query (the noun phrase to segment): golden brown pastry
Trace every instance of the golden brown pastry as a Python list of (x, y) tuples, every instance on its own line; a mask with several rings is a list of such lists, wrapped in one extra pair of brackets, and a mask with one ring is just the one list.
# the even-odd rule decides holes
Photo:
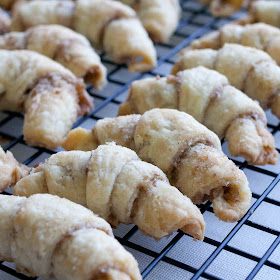
[(25, 140), (29, 144), (52, 148), (58, 147), (63, 141), (66, 135), (79, 115), (89, 112), (92, 106), (92, 102), (89, 96), (85, 90), (83, 82), (62, 66), (46, 57), (31, 51), (22, 50), (18, 51), (14, 51), (0, 50), (0, 110), (7, 110), (25, 113), (23, 132)]
[(242, 156), (251, 163), (260, 165), (267, 164), (273, 164), (277, 163), (278, 153), (275, 148), (274, 138), (266, 127), (266, 117), (264, 112), (261, 107), (257, 103), (235, 88), (229, 85), (227, 78), (215, 71), (207, 69), (203, 67), (199, 67), (180, 72), (175, 76), (171, 76), (164, 78), (149, 78), (133, 82), (130, 90), (130, 94), (127, 101), (121, 106), (119, 111), (120, 115), (134, 114), (142, 114), (147, 111), (154, 108), (171, 108), (186, 112), (215, 132), (221, 139), (225, 137), (228, 142), (231, 154), (235, 156)]
[(38, 52), (60, 63), (64, 66), (72, 71), (76, 76), (84, 78), (85, 82), (93, 84), (97, 88), (101, 88), (106, 82), (106, 69), (101, 63), (100, 58), (91, 46), (88, 40), (83, 36), (65, 27), (57, 25), (43, 25), (41, 26), (33, 27), (24, 32), (13, 32), (0, 36), (0, 49), (7, 49), (11, 50), (22, 49), (26, 49)]
[(115, 62), (120, 63), (127, 63), (130, 71), (144, 71), (152, 69), (156, 64), (156, 54), (154, 46), (147, 33), (138, 19), (133, 9), (119, 2), (110, 0), (78, 0), (74, 2), (70, 1), (63, 1), (55, 0), (51, 1), (45, 0), (39, 0), (22, 3), (16, 6), (13, 12), (12, 23), (12, 30), (17, 31), (22, 31), (34, 26), (42, 24), (59, 24), (73, 29), (87, 37), (92, 42), (95, 47), (102, 49), (110, 55)]
[(202, 0), (200, 1), (204, 4), (209, 4), (211, 13), (215, 16), (228, 16), (240, 9), (245, 1), (243, 0)]
[(209, 49), (197, 50), (187, 50), (182, 53), (178, 61), (173, 68), (172, 73), (176, 73), (185, 69), (193, 68), (201, 65), (211, 69), (213, 69), (225, 75), (233, 86), (241, 90), (253, 99), (258, 100), (264, 109), (270, 108), (276, 116), (280, 117), (280, 94), (279, 90), (280, 86), (280, 68), (272, 58), (266, 53), (260, 50), (235, 44), (225, 44), (222, 49), (216, 50)]
[(105, 221), (95, 215), (89, 210), (68, 200), (47, 194), (37, 194), (28, 198), (12, 196), (0, 195), (0, 260), (14, 262), (16, 266), (17, 271), (29, 276), (40, 276), (47, 278), (69, 280), (83, 280), (100, 279), (123, 280), (138, 280), (142, 279), (136, 261), (131, 254), (124, 249), (113, 236), (110, 225)]
[(43, 164), (32, 171), (30, 175), (24, 178), (17, 183), (14, 190), (17, 195), (29, 196), (36, 193), (48, 193), (67, 198), (74, 202), (84, 205), (115, 226), (121, 223), (134, 223), (145, 233), (155, 238), (160, 238), (180, 229), (198, 239), (203, 239), (205, 226), (203, 218), (198, 208), (192, 203), (190, 199), (180, 193), (176, 188), (171, 186), (165, 174), (158, 168), (148, 163), (141, 161), (135, 152), (124, 147), (113, 144), (101, 145), (96, 150), (89, 152), (78, 151), (62, 152), (53, 155)]
[(201, 49), (208, 48), (217, 49), (221, 48), (224, 44), (229, 43), (234, 43), (242, 45), (256, 48), (262, 50), (266, 52), (276, 61), (279, 66), (280, 62), (280, 30), (272, 26), (262, 23), (257, 23), (241, 26), (236, 24), (232, 24), (226, 25), (219, 30), (194, 41), (190, 46), (191, 49)]
[(17, 161), (14, 157), (11, 152), (7, 151), (6, 154), (0, 145), (0, 192), (1, 192), (6, 188), (10, 186), (15, 184), (19, 179), (27, 175), (29, 171), (29, 168), (17, 162)]
[(0, 8), (0, 35), (6, 33), (10, 31), (11, 19), (7, 12)]
[(141, 159), (156, 165), (166, 173), (172, 185), (176, 186), (181, 192), (189, 197), (194, 203), (198, 204), (208, 200), (212, 201), (215, 214), (221, 219), (225, 221), (236, 221), (244, 215), (250, 206), (251, 194), (246, 177), (242, 171), (222, 153), (220, 141), (218, 137), (188, 114), (171, 109), (153, 109), (141, 115), (131, 115), (114, 118), (106, 118), (98, 121), (92, 132), (81, 128), (75, 129), (70, 132), (64, 146), (65, 149), (70, 150), (76, 149), (83, 150), (92, 150), (100, 144), (112, 141), (135, 150)]
[(249, 21), (254, 22), (262, 22), (278, 27), (280, 27), (280, 3), (278, 0), (270, 1), (254, 1), (251, 6), (250, 12)]
[(168, 42), (170, 38), (176, 29), (180, 18), (180, 14), (181, 10), (179, 0), (122, 0), (120, 1), (134, 8), (137, 14), (145, 28), (154, 42)]

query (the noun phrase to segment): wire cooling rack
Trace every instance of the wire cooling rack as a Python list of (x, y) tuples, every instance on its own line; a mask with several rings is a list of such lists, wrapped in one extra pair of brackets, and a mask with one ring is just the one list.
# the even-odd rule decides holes
[[(166, 238), (156, 241), (144, 235), (134, 225), (120, 225), (114, 232), (119, 241), (135, 256), (139, 263), (143, 278), (151, 280), (220, 279), (238, 280), (245, 279), (276, 280), (280, 279), (280, 209), (280, 163), (274, 166), (257, 167), (248, 165), (242, 158), (231, 158), (247, 175), (253, 194), (252, 206), (248, 213), (237, 223), (227, 223), (219, 221), (214, 215), (210, 203), (200, 206), (206, 222), (206, 236), (204, 241), (194, 241), (188, 236), (179, 231)], [(229, 22), (241, 16), (242, 12), (227, 19), (216, 19), (212, 17), (207, 9), (194, 0), (182, 1), (182, 19), (176, 32), (168, 44), (160, 44), (156, 46), (158, 54), (158, 68), (146, 74), (129, 73), (124, 65), (115, 65), (106, 55), (102, 54), (102, 59), (108, 70), (108, 84), (104, 90), (97, 92), (91, 88), (87, 89), (95, 99), (95, 109), (91, 115), (80, 118), (75, 125), (90, 128), (94, 125), (95, 121), (101, 118), (116, 116), (119, 104), (126, 99), (129, 85), (133, 80), (148, 76), (165, 75), (169, 73), (178, 52), (196, 38)], [(14, 113), (0, 112), (0, 141), (5, 142), (4, 148), (12, 151), (18, 160), (31, 166), (43, 161), (56, 151), (27, 146), (23, 140), (22, 131), (23, 115)], [(2, 262), (0, 266), (0, 280), (25, 279), (31, 279), (16, 272), (12, 263)], [(280, 122), (268, 112), (267, 114), (269, 127), (276, 139), (277, 148), (280, 148)], [(228, 155), (226, 143), (223, 143), (223, 150)], [(7, 194), (12, 193), (8, 189)]]

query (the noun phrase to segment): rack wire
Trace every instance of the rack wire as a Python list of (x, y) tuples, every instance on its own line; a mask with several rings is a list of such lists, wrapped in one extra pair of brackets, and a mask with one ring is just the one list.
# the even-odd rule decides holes
[[(117, 238), (137, 259), (144, 279), (164, 279), (168, 280), (193, 279), (228, 279), (232, 280), (249, 279), (280, 279), (280, 165), (258, 167), (249, 165), (241, 158), (233, 158), (229, 156), (226, 143), (223, 143), (223, 150), (247, 175), (253, 194), (253, 200), (250, 210), (238, 223), (225, 223), (220, 221), (215, 217), (210, 202), (200, 206), (206, 222), (206, 232), (204, 241), (194, 241), (188, 236), (179, 231), (158, 241), (152, 239), (144, 235), (134, 225), (122, 225), (113, 231)], [(168, 44), (156, 44), (158, 55), (158, 67), (152, 71), (144, 74), (129, 73), (124, 65), (116, 65), (105, 54), (101, 54), (102, 60), (108, 69), (108, 84), (103, 90), (98, 92), (89, 86), (88, 91), (95, 99), (95, 110), (88, 116), (82, 117), (76, 122), (75, 127), (80, 126), (90, 128), (99, 119), (116, 115), (118, 107), (126, 98), (129, 85), (134, 80), (149, 76), (164, 75), (168, 74), (176, 58), (176, 54), (193, 40), (243, 15), (242, 11), (227, 19), (221, 19), (213, 18), (207, 9), (194, 0), (186, 0), (182, 3), (182, 18), (176, 32)], [(16, 113), (0, 112), (0, 139), (4, 146), (5, 150), (10, 149), (18, 160), (32, 167), (59, 150), (52, 151), (45, 149), (27, 146), (23, 140), (22, 131), (23, 115)], [(23, 279), (32, 279), (16, 272), (12, 263), (0, 262), (0, 280)], [(280, 121), (267, 112), (268, 126), (275, 137), (277, 148), (280, 148)], [(11, 189), (4, 193), (11, 194)]]

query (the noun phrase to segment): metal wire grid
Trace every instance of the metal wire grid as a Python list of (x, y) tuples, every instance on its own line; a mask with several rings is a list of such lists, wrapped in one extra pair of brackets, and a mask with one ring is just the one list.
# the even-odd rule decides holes
[[(145, 236), (134, 225), (122, 225), (113, 231), (117, 238), (137, 259), (144, 279), (229, 279), (233, 280), (246, 279), (280, 279), (280, 216), (280, 162), (275, 166), (258, 167), (249, 165), (241, 158), (231, 158), (245, 172), (249, 180), (253, 193), (253, 203), (247, 214), (237, 223), (230, 224), (219, 221), (214, 215), (210, 202), (200, 206), (202, 212), (206, 221), (206, 236), (203, 242), (196, 242), (179, 231), (164, 239), (157, 241)], [(158, 67), (153, 71), (143, 74), (129, 73), (124, 65), (115, 65), (106, 55), (102, 54), (102, 60), (108, 68), (108, 84), (104, 90), (97, 92), (92, 88), (87, 89), (95, 99), (96, 108), (89, 116), (81, 117), (74, 126), (92, 127), (96, 120), (105, 117), (115, 116), (119, 105), (126, 98), (129, 85), (133, 80), (149, 76), (164, 75), (168, 74), (175, 60), (177, 53), (194, 39), (240, 16), (240, 13), (228, 19), (213, 19), (207, 9), (194, 0), (182, 1), (182, 19), (177, 30), (169, 44), (157, 44), (158, 58)], [(22, 131), (23, 116), (16, 113), (0, 112), (0, 138), (5, 141), (4, 148), (12, 151), (18, 160), (31, 166), (41, 162), (55, 152), (45, 149), (27, 146), (23, 140)], [(0, 266), (0, 279), (4, 280), (17, 279), (32, 279), (16, 272), (13, 264), (2, 262)], [(280, 124), (278, 120), (267, 112), (269, 127), (276, 139), (278, 148), (280, 148)], [(223, 150), (228, 154), (226, 143), (223, 143)], [(10, 189), (5, 194), (11, 194)]]

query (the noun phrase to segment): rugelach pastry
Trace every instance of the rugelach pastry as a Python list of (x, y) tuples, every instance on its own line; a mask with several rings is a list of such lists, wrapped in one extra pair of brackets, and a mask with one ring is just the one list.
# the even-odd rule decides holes
[(131, 86), (128, 100), (120, 106), (119, 115), (136, 114), (142, 114), (147, 111), (154, 108), (171, 108), (186, 112), (218, 135), (221, 139), (225, 137), (228, 143), (230, 153), (234, 156), (243, 156), (249, 163), (262, 165), (267, 164), (276, 164), (278, 157), (278, 153), (275, 147), (274, 138), (268, 130), (266, 126), (267, 122), (266, 117), (264, 112), (257, 102), (252, 100), (243, 93), (230, 85), (227, 78), (215, 71), (202, 67), (198, 67), (180, 72), (175, 76), (148, 78), (142, 80), (134, 81)]
[(17, 271), (32, 277), (39, 276), (50, 279), (76, 280), (107, 279), (114, 280), (142, 280), (137, 263), (133, 256), (123, 248), (113, 236), (111, 228), (107, 222), (95, 215), (89, 210), (68, 200), (47, 194), (37, 194), (28, 198), (22, 197), (4, 195), (0, 195), (0, 261), (15, 262)]
[(172, 185), (176, 186), (182, 193), (186, 195), (196, 204), (202, 203), (208, 200), (212, 201), (215, 214), (222, 220), (232, 222), (239, 220), (246, 212), (250, 206), (251, 194), (246, 177), (242, 171), (222, 153), (219, 137), (186, 113), (171, 109), (153, 109), (141, 115), (134, 115), (122, 116), (114, 118), (106, 118), (98, 121), (92, 131), (81, 128), (74, 129), (69, 133), (68, 137), (63, 146), (68, 150), (91, 150), (95, 148), (99, 145), (110, 141), (114, 141), (118, 144), (135, 150), (140, 158), (157, 166), (166, 174)]
[(77, 151), (61, 152), (53, 155), (43, 164), (31, 171), (30, 175), (25, 177), (16, 184), (14, 190), (16, 195), (29, 196), (36, 193), (48, 193), (60, 196), (85, 206), (115, 226), (121, 223), (129, 224), (134, 223), (145, 233), (157, 239), (170, 234), (179, 229), (197, 239), (203, 239), (205, 226), (203, 218), (198, 208), (192, 203), (190, 199), (180, 193), (175, 187), (171, 186), (165, 174), (157, 167), (140, 160), (136, 153), (130, 149), (112, 144), (107, 145), (101, 145), (95, 150), (87, 152)]
[(19, 3), (13, 8), (12, 27), (12, 31), (23, 31), (33, 26), (44, 24), (59, 24), (71, 28), (87, 37), (96, 48), (103, 49), (117, 63), (126, 63), (130, 71), (144, 71), (152, 69), (156, 64), (156, 52), (152, 42), (133, 9), (128, 6), (116, 1), (108, 0), (79, 0), (75, 1), (45, 0), (38, 0)]
[(227, 43), (233, 43), (256, 48), (262, 50), (266, 52), (280, 65), (280, 29), (274, 27), (267, 24), (261, 23), (257, 23), (253, 24), (250, 24), (243, 26), (236, 24), (230, 24), (226, 25), (219, 30), (211, 33), (203, 37), (192, 42), (189, 49), (206, 49), (204, 48), (218, 49), (222, 47)]
[(176, 29), (181, 15), (181, 10), (179, 0), (121, 0), (121, 2), (131, 6), (135, 10), (143, 25), (154, 42), (168, 42), (170, 38)]
[(89, 112), (92, 107), (92, 101), (84, 87), (84, 83), (68, 70), (61, 65), (46, 57), (35, 52), (23, 50), (16, 51), (0, 50), (0, 110), (6, 110), (24, 113), (24, 120), (23, 133), (25, 141), (29, 144), (50, 148), (55, 148), (61, 145), (66, 135), (79, 116)]
[(11, 152), (7, 151), (6, 154), (0, 145), (0, 192), (4, 191), (9, 186), (13, 185), (21, 178), (28, 175), (29, 169), (29, 168), (19, 163), (14, 157)]
[(65, 27), (57, 25), (43, 25), (31, 28), (24, 32), (11, 32), (4, 35), (0, 36), (0, 49), (16, 50), (25, 49), (35, 51), (44, 55), (60, 63), (71, 71), (77, 76), (83, 78), (88, 83), (92, 84), (99, 89), (106, 83), (106, 69), (101, 62), (98, 54), (94, 50), (87, 39), (83, 36)]
[(177, 63), (174, 66), (172, 72), (174, 74), (180, 71), (200, 66), (204, 66), (208, 68), (216, 70), (227, 77), (231, 85), (242, 91), (254, 100), (258, 100), (261, 106), (265, 109), (271, 109), (274, 114), (280, 118), (280, 68), (272, 58), (266, 53), (260, 50), (254, 48), (242, 46), (237, 44), (225, 44), (221, 49), (217, 50), (208, 49), (194, 50), (186, 50), (182, 52)]

